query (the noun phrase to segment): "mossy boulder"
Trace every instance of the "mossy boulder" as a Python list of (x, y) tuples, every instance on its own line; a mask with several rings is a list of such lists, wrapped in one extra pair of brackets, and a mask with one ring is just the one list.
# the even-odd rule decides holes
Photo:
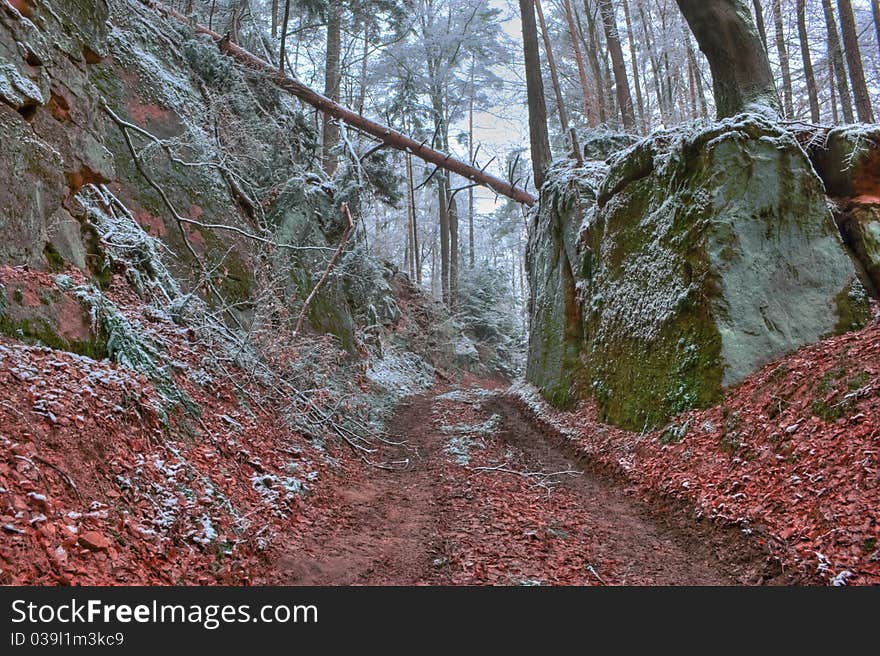
[[(533, 285), (550, 285), (536, 281), (556, 277), (558, 289), (574, 286), (579, 327), (572, 318), (560, 324), (560, 318), (572, 315), (571, 302), (561, 293), (548, 307), (534, 306), (531, 326), (564, 357), (541, 363), (541, 352), (530, 348), (529, 378), (557, 401), (552, 380), (595, 399), (604, 420), (633, 429), (658, 424), (672, 414), (719, 401), (725, 388), (738, 382), (767, 362), (830, 334), (862, 325), (868, 318), (867, 300), (827, 207), (823, 186), (799, 144), (786, 131), (760, 117), (742, 115), (693, 132), (683, 128), (658, 134), (611, 159), (610, 168), (590, 203), (577, 184), (567, 184), (560, 199), (544, 194), (533, 237), (551, 244), (555, 236), (541, 225), (574, 225), (583, 216), (574, 254), (569, 249), (533, 248), (529, 265)], [(559, 271), (558, 254), (565, 250), (574, 282)]]

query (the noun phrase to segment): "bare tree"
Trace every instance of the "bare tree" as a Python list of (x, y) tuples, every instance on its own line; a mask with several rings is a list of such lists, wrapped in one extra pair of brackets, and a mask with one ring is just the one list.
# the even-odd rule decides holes
[(806, 20), (806, 0), (797, 0), (797, 17), (799, 37), (802, 57), (805, 81), (808, 94), (811, 117), (811, 122), (818, 123), (820, 120), (820, 111), (817, 88), (815, 77), (812, 64)]
[(774, 21), (775, 35), (775, 43), (779, 58), (783, 84), (783, 94), (784, 112), (787, 117), (793, 116), (792, 80), (789, 61), (789, 57), (787, 49), (781, 10), (781, 0), (773, 0), (772, 5), (772, 12)]
[(622, 0), (623, 7), (629, 47), (635, 93), (641, 131), (646, 132), (650, 127), (646, 118), (645, 106), (641, 86), (639, 73), (638, 56), (635, 43), (635, 36), (632, 24), (628, 0)]
[(763, 47), (748, 8), (743, 0), (676, 0), (709, 63), (712, 73), (717, 111), (719, 118), (730, 116), (742, 111), (752, 104), (760, 104), (779, 112), (780, 103), (766, 51)]
[(561, 129), (563, 134), (568, 136), (569, 132), (569, 128), (565, 105), (563, 98), (556, 65), (552, 49), (552, 45), (542, 9), (541, 0), (534, 0), (535, 7), (544, 44), (544, 48), (551, 76), (551, 80), (554, 90)]
[(833, 76), (836, 81), (841, 111), (845, 122), (850, 123), (854, 121), (852, 102), (847, 78), (847, 74), (844, 64), (843, 55), (833, 10), (830, 0), (822, 0), (823, 10), (826, 24), (828, 53), (833, 66)]
[(584, 116), (587, 117), (588, 122), (591, 127), (596, 125), (595, 119), (595, 115), (591, 108), (589, 87), (583, 58), (578, 39), (575, 21), (570, 2), (570, 0), (563, 0), (563, 4), (566, 16), (568, 28), (578, 72), (583, 98)]
[(607, 46), (612, 62), (618, 104), (624, 129), (631, 131), (635, 130), (635, 123), (634, 110), (626, 70), (626, 66), (618, 32), (615, 9), (610, 0), (599, 0), (599, 6), (602, 17)]
[(866, 123), (874, 123), (874, 117), (870, 97), (866, 83), (851, 0), (837, 0), (838, 8), (847, 64), (859, 121)]

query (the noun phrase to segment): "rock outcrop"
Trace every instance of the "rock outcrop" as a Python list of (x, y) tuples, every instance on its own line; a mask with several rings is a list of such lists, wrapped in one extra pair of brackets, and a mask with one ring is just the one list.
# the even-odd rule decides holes
[(832, 202), (832, 210), (844, 239), (864, 271), (866, 284), (876, 295), (880, 287), (880, 127), (859, 125), (834, 128), (821, 138), (812, 139), (809, 152), (817, 172), (823, 180), (828, 194)]
[[(240, 70), (220, 54), (214, 43), (136, 3), (122, 0), (54, 0), (8, 3), (0, 0), (0, 162), (9, 183), (0, 187), (1, 225), (4, 237), (0, 244), (0, 263), (57, 271), (72, 266), (88, 273), (101, 286), (123, 262), (112, 262), (82, 200), (83, 189), (104, 186), (127, 210), (144, 231), (164, 244), (163, 258), (185, 294), (196, 287), (210, 305), (228, 305), (225, 315), (236, 325), (251, 319), (265, 257), (271, 258), (286, 295), (279, 299), (293, 317), (326, 263), (326, 254), (339, 238), (338, 190), (312, 172), (316, 139), (313, 126), (274, 87)], [(317, 331), (334, 333), (347, 350), (354, 350), (352, 309), (339, 281), (332, 281), (309, 310), (309, 323)], [(129, 124), (128, 135), (140, 156), (139, 169), (120, 126), (105, 109)], [(243, 234), (314, 250), (271, 249)], [(207, 293), (204, 279), (209, 276), (215, 293)]]
[(604, 420), (637, 430), (664, 421), (670, 414), (719, 401), (723, 391), (769, 361), (830, 334), (863, 325), (868, 316), (868, 299), (829, 212), (823, 185), (796, 139), (762, 117), (745, 115), (692, 132), (684, 128), (658, 133), (610, 159), (607, 172), (595, 164), (585, 170), (555, 169), (543, 191), (541, 210), (535, 215), (530, 242), (529, 270), (534, 294), (528, 376), (553, 402), (562, 403), (589, 396), (595, 400)]

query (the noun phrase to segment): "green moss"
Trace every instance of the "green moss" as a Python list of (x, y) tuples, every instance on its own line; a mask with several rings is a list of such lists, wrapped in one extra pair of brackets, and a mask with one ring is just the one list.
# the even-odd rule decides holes
[(43, 252), (50, 270), (54, 272), (59, 272), (64, 270), (66, 265), (64, 260), (53, 244), (47, 243), (44, 248)]
[(108, 354), (106, 340), (100, 335), (92, 339), (80, 340), (69, 340), (58, 335), (53, 326), (41, 319), (23, 320), (13, 320), (5, 314), (0, 311), (0, 333), (30, 344), (41, 345), (55, 349), (74, 353), (98, 360), (106, 358)]
[(224, 262), (226, 270), (226, 275), (220, 286), (220, 291), (226, 299), (235, 304), (240, 304), (252, 301), (253, 283), (253, 276), (251, 271), (237, 252), (233, 251), (226, 256)]
[(867, 323), (871, 315), (868, 295), (864, 288), (858, 280), (854, 279), (850, 285), (842, 290), (835, 298), (838, 318), (834, 333), (839, 334), (860, 328)]

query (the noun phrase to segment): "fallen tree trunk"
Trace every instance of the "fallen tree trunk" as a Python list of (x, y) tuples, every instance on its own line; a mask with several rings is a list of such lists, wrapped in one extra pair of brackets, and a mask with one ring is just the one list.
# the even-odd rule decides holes
[(143, 4), (193, 27), (197, 33), (206, 34), (217, 42), (221, 51), (249, 69), (262, 73), (277, 86), (329, 116), (333, 117), (380, 140), (387, 146), (410, 153), (438, 167), (459, 175), (471, 181), (488, 187), (497, 193), (530, 206), (536, 202), (536, 198), (527, 192), (511, 183), (491, 175), (482, 170), (451, 156), (435, 150), (399, 132), (351, 111), (305, 85), (296, 79), (285, 75), (273, 66), (208, 28), (198, 24), (193, 24), (188, 17), (153, 0), (138, 0)]

